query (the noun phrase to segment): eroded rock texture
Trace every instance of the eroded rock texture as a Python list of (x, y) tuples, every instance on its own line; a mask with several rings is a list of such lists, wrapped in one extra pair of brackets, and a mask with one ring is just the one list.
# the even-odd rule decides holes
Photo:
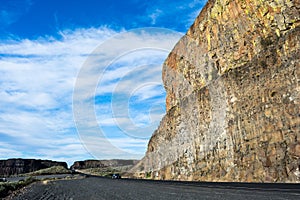
[(209, 0), (185, 36), (179, 41), (166, 60), (163, 67), (163, 79), (167, 93), (167, 113), (150, 140), (146, 154), (142, 160), (133, 170), (136, 176), (150, 177), (158, 179), (217, 181), (289, 182), (297, 182), (300, 177), (299, 173), (300, 157), (300, 55), (300, 0)]
[(62, 166), (67, 169), (67, 167), (68, 167), (66, 162), (60, 162), (48, 160), (25, 159), (9, 159), (7, 160), (0, 160), (0, 176), (4, 176), (5, 177), (7, 176), (20, 174), (32, 172), (42, 169), (48, 168), (54, 166)]
[(112, 160), (91, 160), (79, 161), (75, 161), (73, 165), (69, 168), (74, 169), (81, 169), (98, 168), (114, 167), (125, 166), (131, 166), (135, 165), (138, 161), (139, 160), (121, 160), (116, 159)]

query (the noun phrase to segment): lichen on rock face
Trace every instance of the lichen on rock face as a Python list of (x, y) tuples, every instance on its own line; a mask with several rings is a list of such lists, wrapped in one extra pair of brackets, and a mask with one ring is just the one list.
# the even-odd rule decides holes
[(166, 103), (167, 113), (150, 140), (145, 157), (133, 169), (137, 177), (150, 173), (152, 178), (159, 179), (215, 181), (287, 182), (299, 182), (300, 148), (300, 65), (300, 1), (281, 1), (269, 0), (263, 1), (245, 0), (241, 1), (233, 0), (209, 0), (187, 33), (176, 45), (164, 63), (162, 75), (167, 94)]

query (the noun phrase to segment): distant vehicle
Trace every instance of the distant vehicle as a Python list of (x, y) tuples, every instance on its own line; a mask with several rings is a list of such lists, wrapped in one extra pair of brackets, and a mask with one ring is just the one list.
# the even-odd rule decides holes
[(114, 179), (121, 179), (121, 178), (120, 174), (113, 174), (111, 178)]
[(0, 178), (0, 182), (7, 182), (7, 179), (5, 178)]

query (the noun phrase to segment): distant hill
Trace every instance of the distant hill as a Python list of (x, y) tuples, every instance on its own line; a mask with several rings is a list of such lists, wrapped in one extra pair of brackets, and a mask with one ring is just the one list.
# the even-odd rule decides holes
[(28, 173), (43, 169), (49, 168), (55, 166), (61, 166), (67, 169), (68, 167), (66, 162), (60, 162), (49, 160), (42, 160), (30, 159), (12, 158), (14, 159), (0, 160), (0, 176), (4, 176), (4, 177), (8, 176), (21, 174)]
[(74, 169), (81, 169), (98, 168), (117, 167), (132, 165), (134, 165), (139, 161), (137, 160), (128, 160), (114, 159), (112, 160), (91, 160), (79, 161), (75, 161), (73, 165), (69, 168)]

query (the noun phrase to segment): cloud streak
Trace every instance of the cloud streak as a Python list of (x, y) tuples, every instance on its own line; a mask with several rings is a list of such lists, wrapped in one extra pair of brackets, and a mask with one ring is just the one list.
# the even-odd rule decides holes
[[(63, 158), (64, 156), (70, 160), (69, 155), (72, 155), (78, 158), (91, 157), (87, 151), (82, 146), (76, 132), (72, 114), (72, 94), (77, 74), (80, 68), (89, 54), (98, 44), (117, 33), (104, 27), (97, 29), (78, 29), (74, 31), (69, 30), (59, 33), (63, 36), (61, 40), (55, 40), (49, 37), (32, 40), (0, 41), (0, 72), (1, 76), (0, 83), (0, 94), (2, 98), (0, 100), (0, 132), (11, 139), (6, 147), (0, 149), (1, 157), (14, 157), (19, 155), (24, 157)], [(66, 147), (77, 147), (71, 151), (76, 153), (77, 157), (69, 151)], [(58, 149), (63, 150), (59, 155), (54, 153)], [(17, 149), (15, 144), (19, 144)], [(65, 141), (62, 145), (61, 141)]]
[[(126, 153), (126, 149), (131, 148), (130, 144), (124, 149), (124, 145), (112, 144), (110, 138), (121, 138), (125, 141), (128, 139), (137, 139), (147, 141), (158, 124), (164, 111), (163, 109), (151, 109), (155, 106), (153, 103), (164, 101), (165, 97), (163, 92), (153, 92), (153, 85), (157, 85), (162, 86), (161, 77), (161, 66), (163, 61), (174, 45), (182, 35), (170, 30), (154, 28), (145, 28), (122, 33), (101, 44), (92, 54), (81, 69), (76, 84), (73, 97), (74, 107), (74, 115), (77, 127), (80, 135), (85, 144), (91, 144), (85, 146), (97, 157), (105, 156), (102, 150), (101, 155), (97, 155), (99, 151), (94, 146), (89, 140), (91, 136), (95, 137), (96, 135), (102, 140), (103, 146), (108, 146), (115, 153), (122, 154)], [(138, 101), (142, 100), (142, 96), (139, 90), (150, 93), (143, 96), (145, 100), (152, 98), (148, 94), (159, 94), (159, 100), (154, 101), (138, 105)], [(94, 98), (96, 95), (96, 102), (100, 103), (100, 106), (96, 106), (96, 114), (94, 108)], [(149, 111), (155, 111), (155, 113), (149, 116)], [(112, 127), (117, 127), (118, 129), (112, 131)], [(131, 116), (131, 114), (138, 115), (139, 117)], [(149, 123), (145, 121), (150, 118)], [(131, 110), (136, 111), (130, 113)], [(161, 108), (165, 106), (158, 106)], [(129, 103), (132, 105), (130, 108)]]
[[(149, 119), (159, 121), (164, 110), (153, 109), (160, 106), (164, 101), (161, 79), (161, 65), (168, 52), (181, 35), (164, 31), (159, 31), (152, 34), (141, 31), (127, 33), (126, 37), (122, 34), (106, 46), (105, 42), (119, 33), (106, 27), (85, 29), (67, 30), (59, 32), (62, 39), (58, 40), (50, 37), (46, 37), (33, 40), (0, 40), (0, 96), (0, 132), (5, 141), (1, 144), (0, 153), (0, 158), (15, 157), (32, 157), (71, 161), (75, 159), (85, 159), (95, 157), (100, 159), (118, 156), (122, 158), (140, 158), (144, 153), (148, 139), (154, 129), (152, 127), (144, 138), (131, 137), (125, 134), (121, 130), (130, 130), (132, 125), (144, 126), (149, 124)], [(81, 84), (77, 88), (78, 92), (75, 101), (83, 101), (94, 109), (90, 113), (83, 109), (72, 110), (72, 98), (74, 89), (78, 80)], [(112, 112), (112, 105), (123, 110), (121, 96), (129, 97), (126, 102), (129, 106), (131, 114), (125, 114), (117, 115)], [(86, 130), (89, 135), (84, 140), (81, 134), (77, 135), (76, 126)], [(82, 114), (77, 124), (74, 124), (73, 111)], [(97, 134), (99, 127), (108, 133), (101, 136)], [(85, 68), (84, 76), (78, 76), (82, 69)], [(117, 46), (118, 50), (106, 48), (110, 46)], [(104, 51), (93, 51), (98, 48), (105, 47)], [(129, 52), (127, 47), (134, 47), (135, 51)], [(91, 116), (96, 119), (96, 123), (89, 121)], [(85, 89), (93, 86), (91, 93)], [(104, 66), (105, 70), (103, 74), (99, 73)], [(144, 49), (137, 50), (141, 44)], [(116, 148), (107, 148), (112, 145)], [(95, 79), (95, 83), (90, 81)]]
[[(194, 21), (196, 16), (197, 16), (204, 5), (207, 1), (202, 0), (186, 1), (174, 1), (166, 3), (165, 4), (163, 0), (158, 0), (154, 3), (150, 1), (146, 12), (147, 13), (147, 17), (141, 17), (141, 19), (148, 21), (153, 25), (163, 25), (168, 27), (172, 27), (176, 28), (183, 27), (187, 28), (192, 25), (193, 21)], [(171, 21), (176, 21), (176, 24), (172, 24), (168, 23)]]
[(8, 3), (1, 6), (0, 7), (0, 25), (5, 26), (9, 25), (15, 22), (25, 13), (29, 10), (32, 4), (31, 0), (26, 0), (22, 1), (17, 1), (19, 2), (13, 1), (9, 1)]

